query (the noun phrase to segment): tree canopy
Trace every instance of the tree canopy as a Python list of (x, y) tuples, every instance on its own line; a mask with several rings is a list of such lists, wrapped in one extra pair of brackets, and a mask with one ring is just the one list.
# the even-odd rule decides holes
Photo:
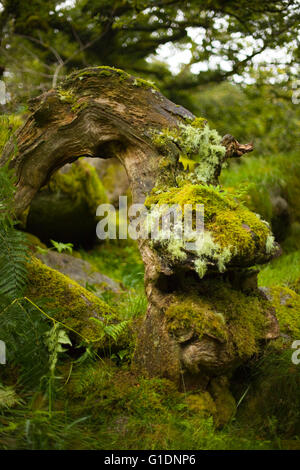
[[(292, 81), (296, 74), (296, 65), (299, 58), (299, 45), (296, 39), (296, 30), (300, 17), (298, 0), (256, 0), (251, 2), (244, 0), (147, 0), (80, 0), (63, 2), (59, 0), (34, 0), (29, 3), (21, 0), (1, 0), (0, 6), (1, 56), (0, 63), (1, 73), (7, 72), (19, 78), (19, 84), (25, 94), (29, 88), (31, 95), (34, 87), (39, 92), (56, 84), (61, 77), (75, 68), (87, 66), (106, 65), (122, 68), (131, 73), (152, 78), (166, 94), (175, 99), (174, 94), (181, 90), (187, 91), (208, 83), (219, 83), (229, 78), (251, 73), (258, 57), (263, 71), (263, 61), (270, 50), (274, 50), (272, 61), (268, 60), (268, 68), (281, 72), (282, 81)], [(160, 59), (161, 48), (168, 45), (185, 52), (186, 62), (175, 74)], [(278, 54), (281, 47), (285, 53)]]

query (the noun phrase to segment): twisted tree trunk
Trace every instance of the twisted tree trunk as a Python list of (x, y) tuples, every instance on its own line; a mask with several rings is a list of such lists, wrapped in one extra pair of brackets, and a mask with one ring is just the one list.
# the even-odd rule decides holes
[[(166, 193), (169, 188), (178, 188), (178, 177), (187, 178), (180, 159), (182, 152), (181, 144), (173, 138), (165, 140), (162, 145), (152, 136), (159, 136), (165, 128), (180, 133), (181, 126), (187, 126), (194, 122), (195, 117), (187, 110), (171, 102), (149, 84), (115, 69), (102, 67), (88, 69), (74, 73), (57, 89), (53, 89), (30, 102), (30, 113), (24, 125), (8, 143), (2, 156), (1, 165), (8, 161), (17, 174), (17, 190), (15, 199), (16, 215), (20, 216), (27, 208), (36, 193), (60, 167), (83, 156), (102, 158), (117, 157), (125, 167), (129, 178), (134, 203), (143, 203), (158, 182)], [(139, 246), (145, 266), (145, 285), (148, 302), (147, 314), (140, 332), (134, 362), (136, 368), (151, 375), (166, 376), (179, 383), (183, 374), (185, 383), (191, 382), (206, 387), (212, 377), (229, 373), (243, 361), (249, 358), (255, 349), (256, 342), (278, 336), (276, 319), (268, 306), (259, 304), (264, 317), (268, 320), (268, 328), (260, 330), (252, 340), (253, 346), (236, 351), (237, 340), (232, 332), (231, 319), (222, 319), (223, 312), (218, 312), (220, 301), (214, 306), (214, 285), (225, 285), (224, 297), (235, 289), (247, 290), (254, 278), (254, 287), (249, 288), (250, 295), (255, 289), (255, 274), (248, 272), (247, 267), (270, 258), (271, 253), (265, 252), (259, 237), (267, 237), (264, 228), (241, 219), (239, 230), (254, 243), (250, 258), (247, 253), (243, 254), (243, 246), (238, 246), (225, 273), (218, 273), (212, 260), (208, 265), (212, 266), (203, 280), (199, 279), (195, 267), (198, 254), (186, 253), (184, 259), (170, 259), (163, 246), (158, 249), (146, 240), (139, 240)], [(205, 183), (216, 184), (222, 163), (226, 157), (237, 157), (252, 150), (252, 144), (241, 145), (231, 136), (226, 135), (223, 140), (226, 152), (214, 166), (212, 176)], [(185, 329), (175, 324), (177, 310), (193, 319)], [(213, 315), (217, 315), (218, 326), (215, 335), (206, 323), (208, 318), (215, 322)], [(204, 319), (198, 329), (195, 318)], [(223, 321), (226, 334), (222, 335), (220, 326)], [(229, 310), (225, 301), (224, 312)]]

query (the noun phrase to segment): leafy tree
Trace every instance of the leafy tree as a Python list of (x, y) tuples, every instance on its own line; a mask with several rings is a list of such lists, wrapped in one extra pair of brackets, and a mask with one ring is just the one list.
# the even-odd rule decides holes
[[(298, 0), (229, 0), (225, 2), (221, 0), (79, 0), (72, 2), (63, 2), (59, 0), (34, 0), (29, 3), (21, 0), (0, 0), (1, 70), (12, 73), (22, 94), (32, 94), (32, 88), (36, 86), (37, 92), (56, 84), (59, 77), (73, 69), (91, 65), (107, 65), (119, 67), (133, 73), (152, 77), (171, 99), (175, 99), (178, 90), (189, 90), (208, 83), (219, 83), (229, 78), (249, 71), (252, 64), (259, 55), (272, 49), (285, 47), (285, 59), (280, 59), (281, 65), (287, 67), (290, 76), (296, 73), (295, 65), (299, 56), (299, 47), (295, 38), (297, 25), (300, 17)], [(190, 60), (176, 75), (172, 75), (167, 66), (158, 60), (158, 54), (164, 44), (171, 44), (189, 53)], [(270, 66), (279, 66), (278, 60)]]

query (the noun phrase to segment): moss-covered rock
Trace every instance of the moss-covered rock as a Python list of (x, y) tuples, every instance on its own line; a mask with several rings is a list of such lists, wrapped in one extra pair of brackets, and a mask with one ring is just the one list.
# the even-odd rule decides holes
[(97, 271), (95, 267), (87, 261), (81, 259), (67, 254), (48, 250), (44, 253), (37, 253), (36, 256), (38, 258), (49, 267), (54, 269), (69, 277), (84, 287), (88, 285), (97, 289), (98, 293), (108, 291), (121, 294), (121, 286), (119, 284), (103, 274)]
[(52, 239), (65, 242), (72, 242), (76, 244), (88, 244), (96, 238), (96, 210), (99, 204), (107, 202), (107, 197), (103, 186), (94, 168), (86, 162), (79, 160), (74, 163), (64, 167), (52, 177), (48, 185), (41, 189), (32, 202), (28, 213), (26, 229), (46, 242)]
[(91, 320), (92, 317), (106, 323), (115, 319), (115, 312), (103, 301), (68, 277), (49, 267), (33, 256), (27, 266), (28, 274), (28, 282), (26, 296), (30, 299), (34, 301), (41, 298), (47, 299), (46, 304), (49, 308), (50, 315), (54, 320), (62, 323), (69, 331), (75, 342), (79, 343), (83, 341), (96, 343), (94, 345), (100, 345), (102, 338), (102, 326)]
[(28, 246), (30, 250), (34, 252), (38, 251), (39, 248), (43, 250), (47, 250), (47, 246), (43, 243), (42, 243), (38, 237), (32, 234), (28, 233), (26, 233), (26, 237), (28, 241)]

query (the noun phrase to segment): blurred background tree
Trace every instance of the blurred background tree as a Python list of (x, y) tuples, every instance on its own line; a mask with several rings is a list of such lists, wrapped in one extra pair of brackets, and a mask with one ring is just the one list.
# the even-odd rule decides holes
[[(250, 2), (246, 0), (138, 0), (34, 0), (27, 2), (20, 0), (0, 0), (1, 70), (12, 89), (12, 95), (31, 96), (56, 85), (61, 78), (75, 68), (100, 65), (114, 66), (151, 79), (174, 101), (194, 108), (193, 91), (201, 86), (220, 83), (230, 79), (241, 82), (247, 77), (251, 82), (255, 81), (258, 61), (262, 70), (265, 66), (268, 73), (260, 74), (259, 81), (269, 82), (274, 74), (285, 86), (293, 83), (297, 72), (296, 65), (299, 58), (299, 45), (296, 38), (297, 27), (300, 17), (298, 0), (256, 0)], [(169, 63), (173, 57), (173, 68)]]
[[(278, 240), (282, 241), (290, 235), (294, 240), (287, 245), (297, 250), (300, 246), (295, 240), (293, 227), (300, 221), (299, 180), (300, 176), (299, 147), (299, 63), (300, 51), (297, 33), (300, 16), (299, 0), (227, 0), (96, 0), (34, 0), (27, 2), (20, 0), (0, 0), (0, 78), (5, 81), (8, 94), (7, 104), (1, 108), (3, 112), (23, 114), (29, 99), (58, 84), (70, 71), (88, 66), (110, 65), (155, 82), (162, 92), (175, 102), (186, 107), (199, 116), (205, 117), (220, 134), (232, 133), (240, 141), (254, 141), (255, 152), (249, 161), (245, 156), (239, 163), (233, 162), (221, 179), (225, 186), (244, 191), (246, 203), (270, 222)], [(8, 121), (12, 129), (12, 115)]]

